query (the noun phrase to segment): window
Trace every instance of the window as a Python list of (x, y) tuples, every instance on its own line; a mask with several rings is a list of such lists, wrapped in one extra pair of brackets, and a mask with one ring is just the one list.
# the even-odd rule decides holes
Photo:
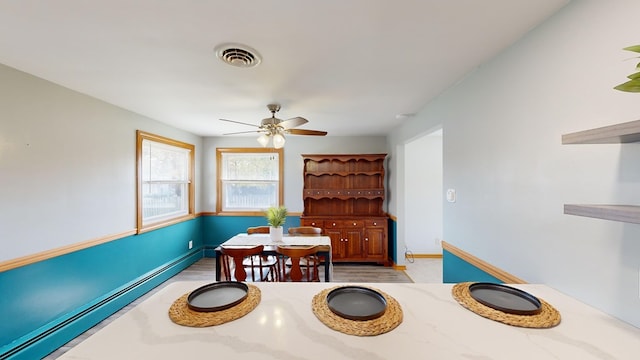
[(221, 213), (230, 213), (252, 215), (262, 215), (264, 210), (271, 206), (280, 206), (283, 202), (283, 149), (247, 148), (218, 148), (216, 152), (217, 166), (217, 197), (216, 212)]
[(137, 227), (138, 233), (150, 230), (194, 217), (194, 146), (174, 140), (143, 132), (137, 130)]

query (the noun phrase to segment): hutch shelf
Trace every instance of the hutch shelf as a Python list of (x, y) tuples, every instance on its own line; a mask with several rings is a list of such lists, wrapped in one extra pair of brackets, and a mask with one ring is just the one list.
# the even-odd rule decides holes
[[(603, 144), (626, 143), (640, 142), (640, 120), (624, 123), (571, 133), (562, 136), (562, 144)], [(587, 204), (565, 204), (564, 209), (564, 213), (574, 215), (617, 221), (640, 224), (640, 206), (632, 205), (609, 205)]]
[(385, 173), (384, 166), (386, 154), (304, 154), (303, 158), (304, 166), (303, 170), (304, 184), (303, 192), (304, 210), (300, 220), (302, 225), (322, 228), (324, 234), (331, 238), (332, 246), (332, 257), (334, 262), (373, 262), (387, 265), (391, 264), (388, 257), (388, 218), (383, 209), (383, 202), (385, 197), (384, 178)]

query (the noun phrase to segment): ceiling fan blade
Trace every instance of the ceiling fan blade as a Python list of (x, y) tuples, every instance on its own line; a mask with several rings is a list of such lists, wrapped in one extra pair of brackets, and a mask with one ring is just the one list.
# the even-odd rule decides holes
[(260, 133), (264, 131), (260, 130), (252, 130), (250, 131), (235, 132), (231, 133), (225, 133), (222, 135), (234, 135), (239, 134), (256, 133)]
[(287, 129), (286, 132), (287, 133), (294, 135), (308, 135), (319, 136), (323, 136), (328, 135), (326, 131), (311, 130), (301, 129)]
[(295, 117), (290, 119), (284, 120), (278, 123), (278, 125), (285, 129), (285, 130), (294, 128), (305, 124), (309, 121), (301, 117)]
[(257, 125), (243, 122), (232, 120), (224, 119), (220, 119), (218, 120), (229, 122), (245, 125), (246, 125), (254, 127), (260, 127)]

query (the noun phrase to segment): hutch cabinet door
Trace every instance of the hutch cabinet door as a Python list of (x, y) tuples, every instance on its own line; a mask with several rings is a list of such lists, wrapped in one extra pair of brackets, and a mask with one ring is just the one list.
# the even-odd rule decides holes
[(386, 243), (385, 228), (365, 228), (364, 249), (364, 253), (365, 257), (370, 258), (375, 258), (379, 259), (386, 260), (386, 250), (387, 248)]
[(331, 228), (327, 229), (325, 228), (323, 232), (325, 236), (329, 236), (331, 240), (332, 254), (332, 261), (338, 261), (346, 257), (346, 245), (340, 229), (335, 229)]
[(362, 229), (344, 229), (343, 233), (346, 245), (346, 258), (353, 258), (355, 259), (364, 257), (362, 255), (363, 247), (362, 249), (363, 237), (363, 233)]
[(332, 254), (332, 261), (338, 261), (342, 260), (345, 261), (362, 258), (362, 253), (363, 233), (361, 229), (340, 229), (331, 228), (325, 229), (324, 233), (331, 238)]

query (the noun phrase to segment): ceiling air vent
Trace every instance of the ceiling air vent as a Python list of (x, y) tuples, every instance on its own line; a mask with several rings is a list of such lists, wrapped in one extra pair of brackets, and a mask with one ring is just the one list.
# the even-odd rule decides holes
[(247, 46), (238, 44), (223, 44), (215, 47), (216, 56), (226, 63), (238, 67), (252, 67), (257, 66), (261, 62), (261, 58), (257, 51)]

